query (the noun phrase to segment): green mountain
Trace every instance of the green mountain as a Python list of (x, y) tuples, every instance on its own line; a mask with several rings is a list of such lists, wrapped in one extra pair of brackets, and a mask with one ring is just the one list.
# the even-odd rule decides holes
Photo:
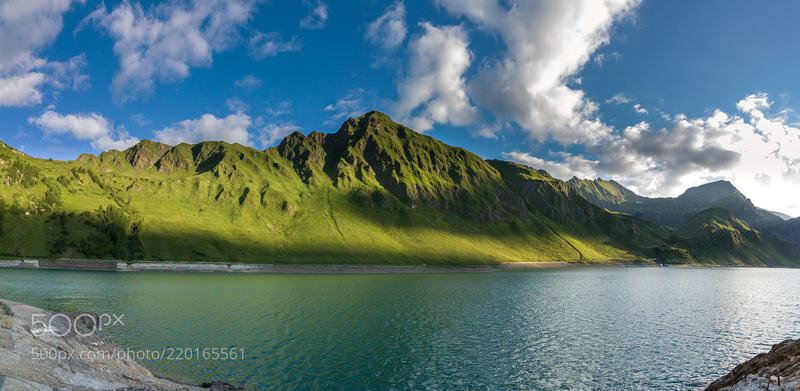
[(640, 196), (614, 181), (606, 181), (601, 179), (591, 180), (573, 178), (567, 183), (591, 202), (606, 209), (625, 213), (638, 217), (652, 220), (668, 226), (677, 227), (689, 221), (692, 217), (705, 210), (712, 208), (720, 208), (729, 210), (735, 217), (744, 221), (750, 226), (763, 229), (782, 223), (782, 219), (774, 214), (757, 207), (745, 196), (728, 181), (718, 181), (687, 189), (683, 194), (674, 198), (651, 198)]
[[(539, 170), (509, 162), (485, 160), (461, 148), (452, 147), (396, 123), (384, 114), (372, 111), (357, 119), (348, 119), (336, 133), (289, 134), (277, 147), (261, 150), (220, 141), (170, 146), (145, 140), (124, 151), (107, 151), (96, 156), (84, 154), (74, 161), (55, 161), (32, 158), (0, 142), (0, 255), (8, 257), (91, 258), (160, 261), (215, 261), (230, 262), (372, 264), (483, 264), (549, 261), (599, 262), (653, 258), (692, 260), (694, 249), (675, 239), (672, 230), (650, 221), (596, 207), (570, 185)], [(727, 258), (696, 257), (705, 262), (770, 263), (772, 258), (754, 258), (722, 243), (719, 251), (733, 250)]]
[(775, 211), (771, 211), (766, 209), (758, 208), (762, 211), (776, 216), (780, 218), (785, 221), (793, 219), (792, 217), (786, 214), (779, 212)]
[(590, 201), (596, 205), (611, 210), (618, 210), (620, 205), (635, 205), (649, 200), (648, 198), (640, 196), (613, 180), (606, 181), (601, 179), (591, 180), (584, 180), (574, 177), (567, 182), (569, 186), (573, 188)]
[(775, 234), (788, 241), (795, 243), (800, 244), (800, 218), (796, 218), (784, 221), (782, 224), (772, 227), (769, 231)]
[(700, 263), (717, 262), (724, 263), (758, 265), (758, 264), (787, 265), (793, 264), (795, 260), (800, 259), (800, 246), (782, 240), (769, 234), (762, 233), (750, 227), (747, 223), (733, 215), (729, 210), (720, 208), (710, 208), (696, 215), (674, 232), (672, 242), (677, 245), (688, 250), (693, 260)]
[(350, 119), (335, 133), (290, 134), (277, 147), (261, 150), (220, 141), (170, 146), (145, 140), (125, 151), (109, 151), (96, 156), (86, 154), (73, 161), (52, 161), (32, 158), (4, 144), (0, 145), (0, 228), (0, 252), (6, 256), (134, 259), (157, 261), (225, 261), (286, 263), (433, 264), (479, 264), (503, 262), (561, 260), (591, 262), (639, 258), (664, 233), (655, 225), (598, 209), (565, 184), (546, 173), (508, 162), (486, 161), (461, 148), (452, 147), (395, 123), (382, 113), (371, 112), (357, 119)]

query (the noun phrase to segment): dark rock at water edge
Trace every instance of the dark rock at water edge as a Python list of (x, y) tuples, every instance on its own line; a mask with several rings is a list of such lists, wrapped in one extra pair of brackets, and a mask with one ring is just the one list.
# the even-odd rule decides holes
[(733, 391), (744, 390), (762, 390), (766, 389), (773, 390), (798, 390), (798, 381), (800, 381), (800, 339), (796, 340), (787, 340), (773, 346), (769, 352), (760, 354), (736, 367), (730, 372), (709, 385), (706, 390), (710, 391), (727, 390)]

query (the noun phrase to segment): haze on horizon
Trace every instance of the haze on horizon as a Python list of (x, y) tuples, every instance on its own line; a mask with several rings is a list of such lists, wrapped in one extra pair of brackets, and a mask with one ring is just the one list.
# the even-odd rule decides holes
[(160, 3), (136, 0), (0, 0), (0, 140), (38, 158), (73, 159), (82, 153), (126, 148), (145, 138), (172, 144), (208, 140), (236, 142), (261, 149), (272, 146), (293, 131), (334, 130), (346, 119), (374, 109), (388, 113), (396, 121), (484, 157), (510, 160), (545, 169), (556, 177), (611, 178), (646, 196), (674, 196), (693, 186), (719, 179), (729, 180), (760, 207), (798, 216), (800, 211), (800, 119), (796, 111), (800, 87), (799, 27), (792, 17), (800, 11), (798, 2), (713, 1), (682, 4), (632, 0), (471, 1), (437, 0), (412, 5), (401, 0), (364, 5), (354, 1), (304, 0), (292, 4), (254, 0), (175, 0)]

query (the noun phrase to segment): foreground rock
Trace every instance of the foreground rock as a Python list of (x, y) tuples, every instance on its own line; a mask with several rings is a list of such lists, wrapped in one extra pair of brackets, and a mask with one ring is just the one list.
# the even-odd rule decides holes
[(61, 315), (27, 305), (0, 299), (0, 389), (5, 391), (28, 390), (199, 390), (231, 390), (240, 389), (221, 382), (215, 382), (200, 386), (179, 383), (155, 376), (146, 368), (127, 356), (124, 350), (106, 338), (93, 332), (95, 317), (89, 314), (77, 314)]
[(729, 373), (709, 385), (706, 390), (713, 391), (722, 390), (726, 391), (775, 390), (783, 391), (800, 390), (798, 383), (800, 382), (800, 339), (796, 340), (787, 340), (773, 346), (769, 353), (762, 353), (736, 367)]

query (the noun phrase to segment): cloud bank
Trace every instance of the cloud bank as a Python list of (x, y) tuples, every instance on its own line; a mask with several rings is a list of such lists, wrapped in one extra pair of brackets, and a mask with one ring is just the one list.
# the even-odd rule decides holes
[(747, 96), (738, 102), (736, 114), (716, 110), (707, 117), (690, 118), (682, 114), (669, 117), (669, 127), (653, 128), (649, 122), (641, 122), (584, 147), (587, 152), (582, 154), (558, 153), (544, 159), (519, 151), (509, 152), (503, 155), (509, 159), (550, 171), (555, 175), (565, 179), (575, 175), (588, 178), (610, 177), (646, 196), (677, 195), (688, 187), (702, 184), (714, 179), (725, 179), (734, 183), (758, 205), (782, 208), (793, 215), (800, 215), (800, 201), (796, 196), (800, 191), (800, 128), (788, 122), (785, 113), (769, 114), (772, 103), (766, 94), (760, 93)]

